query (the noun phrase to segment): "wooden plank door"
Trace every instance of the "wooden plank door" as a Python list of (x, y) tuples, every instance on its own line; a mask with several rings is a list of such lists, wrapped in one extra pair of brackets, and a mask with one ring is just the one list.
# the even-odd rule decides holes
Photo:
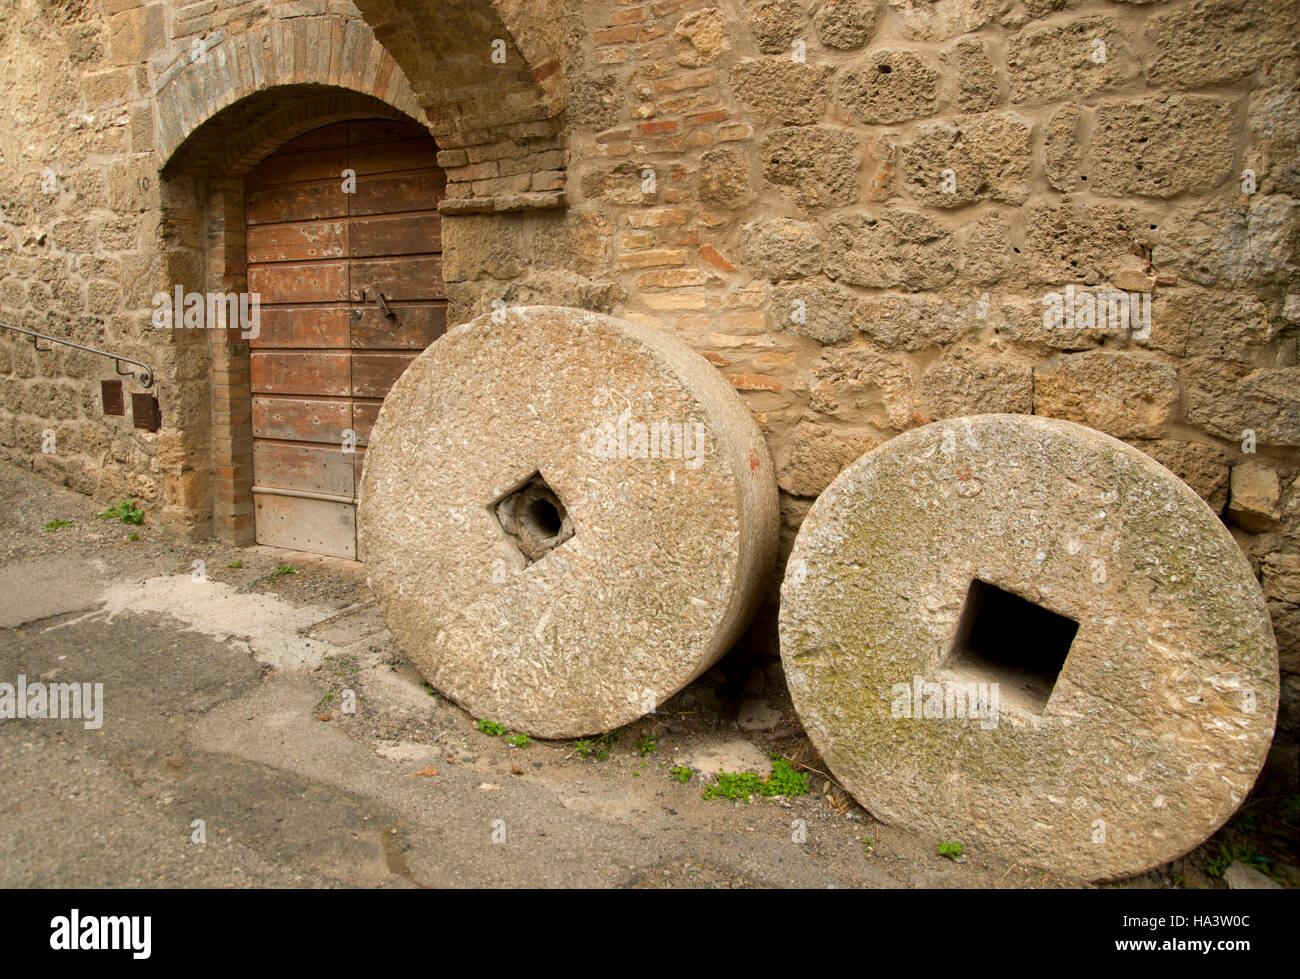
[[(435, 141), (418, 127), (385, 120), (360, 120), (329, 125), (293, 140), (258, 165), (246, 178), (248, 290), (261, 296), (261, 333), (250, 341), (255, 527), (257, 542), (355, 560), (357, 554), (355, 504), (367, 439), (385, 395), (409, 362), (446, 330), (446, 296), (442, 273), (439, 201), (445, 194), (445, 175), (437, 166)], [(345, 171), (355, 175), (355, 186), (345, 193)]]

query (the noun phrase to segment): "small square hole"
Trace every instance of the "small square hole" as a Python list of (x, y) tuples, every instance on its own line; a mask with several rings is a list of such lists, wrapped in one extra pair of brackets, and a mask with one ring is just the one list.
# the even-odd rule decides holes
[(523, 555), (527, 564), (535, 563), (574, 536), (573, 523), (565, 506), (539, 472), (534, 472), (532, 476), (491, 506), (504, 531)]
[(1040, 716), (1044, 712), (1078, 629), (1078, 622), (976, 578), (970, 585), (947, 664), (951, 671), (977, 681), (998, 683), (1001, 703), (1016, 706)]

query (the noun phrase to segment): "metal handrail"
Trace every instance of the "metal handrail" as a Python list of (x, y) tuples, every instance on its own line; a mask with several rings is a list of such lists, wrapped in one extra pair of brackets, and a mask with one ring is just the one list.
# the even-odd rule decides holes
[[(30, 337), (35, 349), (40, 352), (50, 352), (51, 348), (39, 348), (39, 341), (43, 339), (114, 360), (116, 372), (122, 376), (134, 376), (145, 389), (153, 386), (155, 379), (154, 370), (146, 364), (131, 359), (55, 337), (0, 323), (0, 327)], [(141, 372), (124, 371), (120, 368), (123, 363), (141, 368)]]

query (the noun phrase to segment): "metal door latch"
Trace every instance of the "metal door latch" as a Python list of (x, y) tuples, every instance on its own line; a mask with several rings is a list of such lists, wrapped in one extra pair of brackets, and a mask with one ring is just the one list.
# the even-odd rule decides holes
[[(396, 314), (387, 304), (386, 299), (381, 291), (374, 289), (375, 297), (373, 301), (379, 305), (384, 316), (391, 321), (396, 322)], [(360, 289), (360, 301), (364, 303), (369, 301), (368, 294), (374, 286), (368, 286)], [(353, 315), (354, 319), (360, 319), (362, 315), (361, 309), (354, 309)]]

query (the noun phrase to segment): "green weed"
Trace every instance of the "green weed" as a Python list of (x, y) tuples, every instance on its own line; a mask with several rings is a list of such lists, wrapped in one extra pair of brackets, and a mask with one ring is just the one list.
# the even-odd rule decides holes
[(809, 790), (807, 774), (795, 771), (789, 761), (773, 753), (772, 758), (772, 773), (765, 777), (750, 773), (730, 773), (720, 772), (716, 775), (714, 783), (708, 786), (702, 795), (705, 800), (716, 798), (744, 799), (747, 803), (751, 796), (798, 796), (807, 794)]

